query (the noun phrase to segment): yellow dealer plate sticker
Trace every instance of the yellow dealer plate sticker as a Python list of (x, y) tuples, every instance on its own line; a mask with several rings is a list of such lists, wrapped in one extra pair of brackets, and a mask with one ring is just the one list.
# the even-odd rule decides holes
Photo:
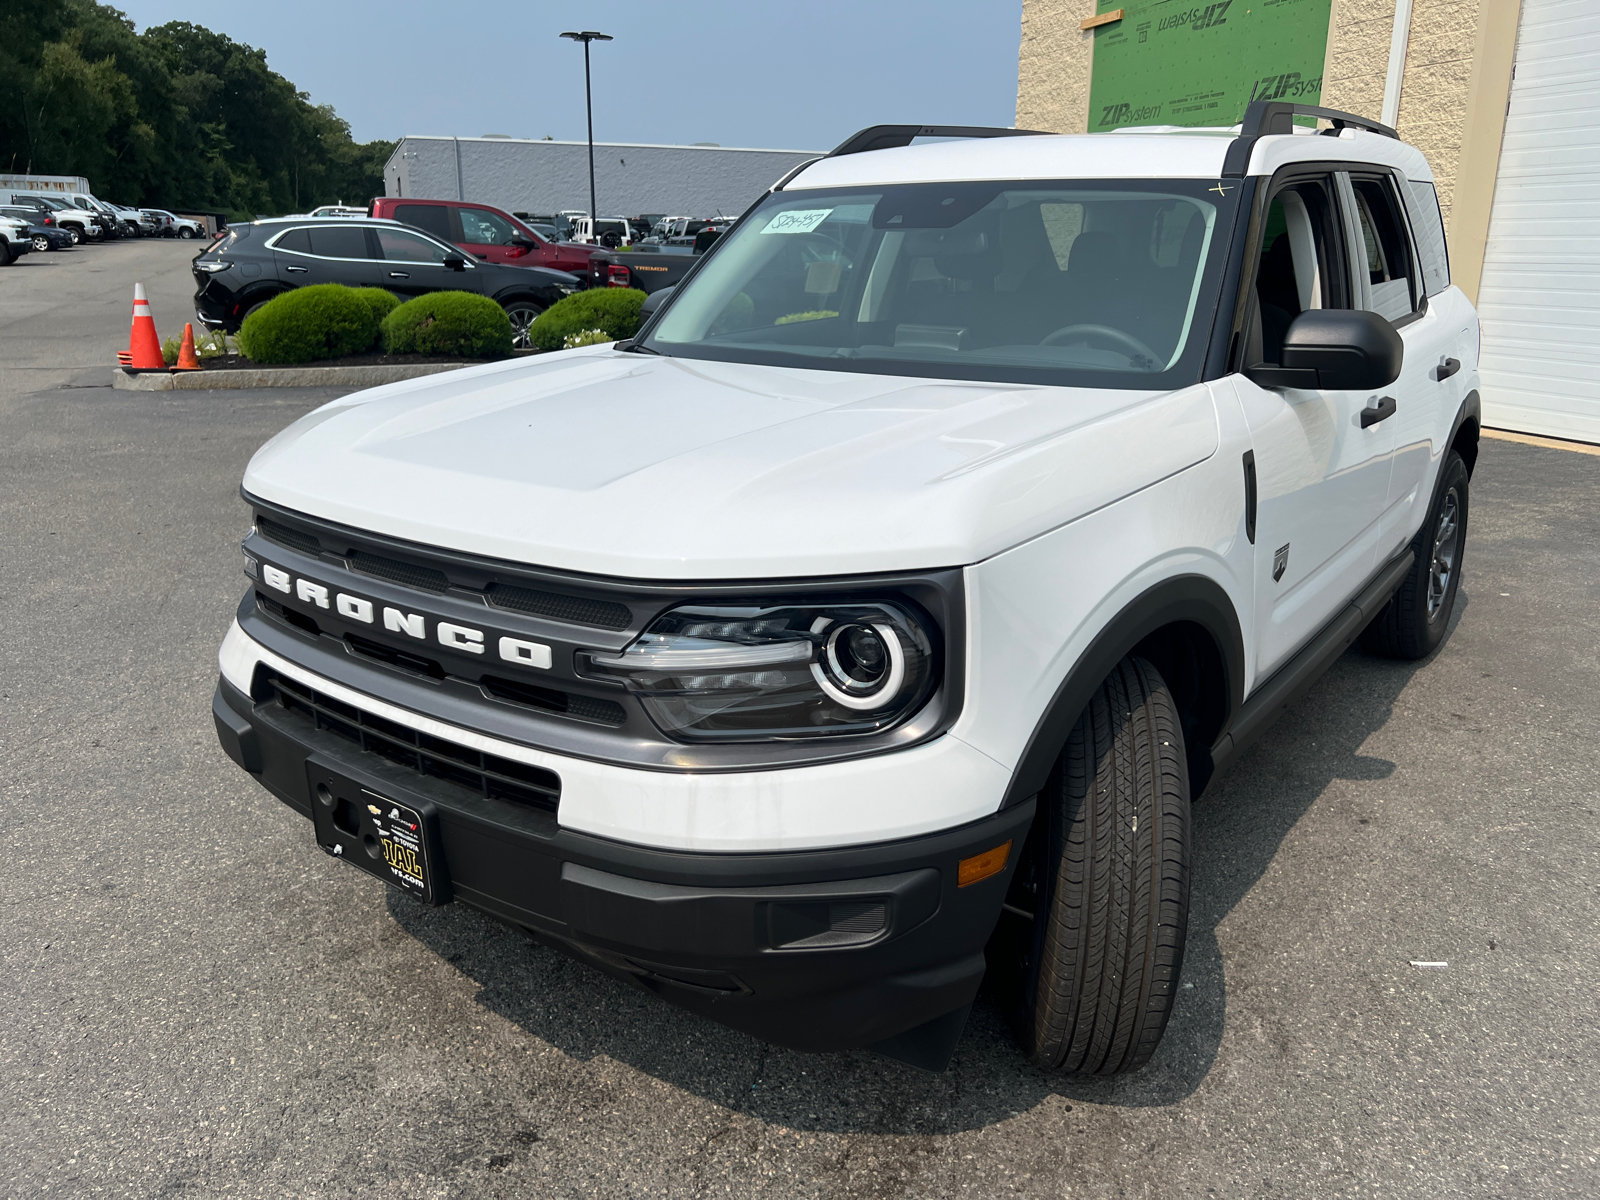
[(406, 806), (363, 787), (361, 794), (376, 847), (369, 843), (365, 847), (368, 854), (386, 870), (388, 881), (423, 898), (429, 894), (428, 866), (421, 814)]

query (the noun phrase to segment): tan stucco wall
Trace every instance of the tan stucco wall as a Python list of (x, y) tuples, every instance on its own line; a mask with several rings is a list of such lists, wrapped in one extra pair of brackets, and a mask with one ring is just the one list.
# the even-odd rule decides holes
[(1084, 133), (1087, 129), (1093, 38), (1093, 32), (1079, 29), (1080, 22), (1096, 13), (1096, 0), (1024, 0), (1023, 9), (1015, 127), (1062, 133)]
[[(1415, 0), (1396, 127), (1403, 138), (1424, 152), (1434, 172), (1441, 206), (1448, 229), (1468, 104), (1480, 0)], [(1375, 118), (1380, 116), (1396, 7), (1395, 0), (1336, 0), (1330, 24), (1329, 52), (1321, 105)]]

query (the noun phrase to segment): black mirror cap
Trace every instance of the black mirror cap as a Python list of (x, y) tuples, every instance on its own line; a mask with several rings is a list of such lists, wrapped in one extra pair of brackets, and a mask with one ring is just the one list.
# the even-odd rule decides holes
[(650, 317), (670, 296), (676, 285), (672, 285), (658, 290), (647, 295), (644, 300), (640, 312), (641, 324)]
[(529, 238), (519, 235), (515, 235), (509, 239), (509, 244), (516, 247), (526, 250), (535, 248), (537, 243)]
[(1280, 368), (1260, 367), (1246, 372), (1262, 386), (1312, 387), (1333, 390), (1369, 390), (1388, 386), (1400, 376), (1405, 345), (1389, 321), (1375, 313), (1359, 310), (1316, 309), (1301, 313), (1290, 325), (1285, 335)]
[(456, 255), (447, 255), (443, 260), (443, 265), (450, 269), (460, 271), (464, 270), (466, 265), (465, 260), (462, 256)]

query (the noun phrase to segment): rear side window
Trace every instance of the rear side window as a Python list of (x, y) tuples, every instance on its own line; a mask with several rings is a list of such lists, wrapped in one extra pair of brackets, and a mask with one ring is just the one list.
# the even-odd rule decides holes
[(320, 226), (309, 228), (311, 253), (321, 257), (348, 259), (368, 259), (364, 226)]
[(1409, 181), (1406, 202), (1417, 244), (1417, 250), (1427, 295), (1435, 295), (1451, 286), (1447, 248), (1441, 213), (1433, 183), (1424, 181)]
[(403, 223), (412, 225), (447, 241), (455, 241), (452, 231), (447, 208), (442, 205), (430, 205), (402, 204), (395, 207), (395, 219)]
[[(1386, 179), (1352, 178), (1351, 183), (1355, 193), (1362, 245), (1357, 248), (1358, 263), (1364, 255), (1370, 285), (1372, 310), (1392, 322), (1407, 317), (1415, 310), (1408, 242), (1404, 233), (1404, 223), (1396, 206), (1394, 192)], [(1415, 295), (1421, 295), (1420, 285)]]
[(378, 228), (376, 232), (382, 258), (388, 261), (442, 264), (447, 254), (443, 248), (413, 233), (393, 228)]

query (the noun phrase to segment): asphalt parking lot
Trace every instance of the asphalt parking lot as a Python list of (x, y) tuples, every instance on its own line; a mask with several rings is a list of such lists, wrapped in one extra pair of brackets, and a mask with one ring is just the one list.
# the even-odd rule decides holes
[(209, 713), (217, 646), (244, 586), (236, 543), (249, 521), (236, 486), (254, 447), (333, 391), (121, 392), (107, 386), (136, 280), (146, 282), (163, 337), (190, 315), (189, 246), (141, 241), (26, 258), (0, 275), (0, 981), (0, 1193), (9, 1196), (577, 1197), (582, 1196), (1573, 1197), (1600, 1193), (1600, 1002), (1600, 752), (1600, 456), (1486, 440), (1477, 466), (1457, 627), (1432, 661), (1404, 665), (1351, 652), (1196, 806), (1194, 903), (1183, 990), (1165, 1041), (1146, 1071), (1108, 1083), (1055, 1079), (1026, 1068), (991, 1003), (979, 1002), (950, 1071), (931, 1075), (863, 1053), (811, 1056), (776, 1049), (685, 1015), (462, 908), (424, 909), (321, 854), (306, 823), (241, 774), (217, 747)]

